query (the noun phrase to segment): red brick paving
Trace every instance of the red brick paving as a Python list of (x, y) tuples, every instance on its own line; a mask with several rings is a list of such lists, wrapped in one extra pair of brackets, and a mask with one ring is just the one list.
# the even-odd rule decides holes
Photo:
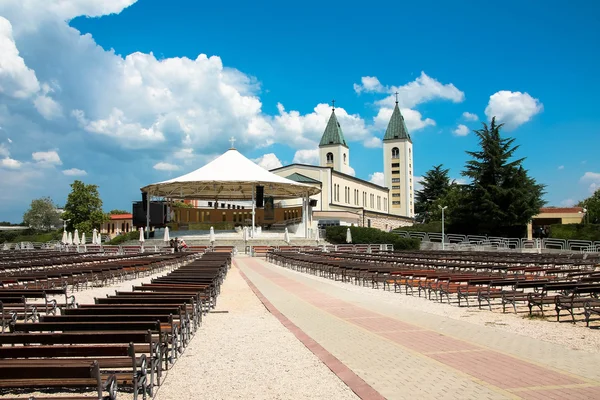
[[(247, 264), (252, 270), (269, 279), (292, 294), (320, 309), (346, 321), (394, 342), (400, 345), (499, 388), (508, 389), (531, 387), (583, 384), (582, 380), (519, 359), (496, 351), (491, 350), (429, 330), (385, 316), (331, 296), (266, 268), (258, 260), (248, 259)], [(528, 399), (600, 398), (600, 387), (525, 391), (520, 391), (518, 395)]]
[[(251, 289), (268, 310), (273, 315), (287, 328), (337, 376), (360, 398), (366, 400), (386, 400), (383, 396), (329, 352), (306, 334), (306, 333), (293, 323), (274, 306), (247, 277), (240, 269), (241, 276), (247, 283)], [(234, 259), (233, 264), (237, 266)]]

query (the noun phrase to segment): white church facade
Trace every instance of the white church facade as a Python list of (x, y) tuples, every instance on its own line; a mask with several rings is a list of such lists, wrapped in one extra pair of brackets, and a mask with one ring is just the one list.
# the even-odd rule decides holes
[[(350, 175), (350, 149), (336, 116), (334, 107), (319, 144), (319, 165), (293, 164), (271, 170), (271, 172), (295, 181), (320, 187), (321, 193), (310, 198), (311, 228), (335, 225), (351, 225), (378, 228), (386, 231), (402, 226), (412, 225), (414, 215), (413, 160), (412, 142), (399, 108), (397, 101), (383, 139), (383, 155), (384, 187)], [(302, 205), (302, 200), (289, 200), (282, 202), (282, 206)]]

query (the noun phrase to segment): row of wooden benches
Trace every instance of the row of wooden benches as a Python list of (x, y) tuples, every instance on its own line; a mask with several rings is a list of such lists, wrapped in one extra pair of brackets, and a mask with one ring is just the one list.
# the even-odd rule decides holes
[[(461, 307), (463, 301), (469, 306), (469, 299), (476, 298), (480, 309), (485, 304), (490, 309), (499, 302), (505, 312), (507, 305), (511, 305), (516, 313), (518, 304), (522, 303), (528, 305), (530, 315), (535, 308), (540, 310), (543, 316), (545, 307), (554, 305), (558, 321), (563, 310), (569, 312), (574, 323), (576, 311), (582, 310), (588, 327), (591, 318), (600, 312), (600, 274), (591, 269), (583, 272), (578, 269), (533, 268), (534, 272), (528, 271), (528, 267), (511, 271), (502, 270), (482, 271), (477, 269), (473, 270), (469, 263), (465, 263), (465, 268), (449, 268), (431, 267), (426, 269), (396, 264), (377, 263), (341, 257), (337, 255), (316, 253), (306, 254), (275, 252), (268, 255), (269, 260), (283, 266), (305, 272), (310, 272), (321, 276), (364, 285), (369, 283), (374, 289), (382, 286), (384, 290), (393, 288), (397, 292), (404, 290), (404, 294), (414, 294), (415, 290), (421, 295), (441, 301), (446, 298), (449, 303), (453, 294)], [(579, 271), (572, 274), (568, 271)]]
[[(160, 385), (164, 369), (168, 368), (183, 350), (202, 321), (202, 314), (215, 304), (219, 289), (230, 264), (230, 254), (216, 254), (206, 255), (161, 277), (155, 278), (149, 283), (133, 286), (131, 291), (119, 291), (104, 298), (96, 298), (94, 304), (79, 305), (75, 308), (61, 309), (61, 315), (43, 315), (37, 323), (20, 322), (11, 324), (11, 332), (0, 336), (0, 388), (24, 387), (33, 389), (38, 388), (95, 387), (100, 397), (108, 389), (108, 398), (115, 398), (118, 385), (132, 387), (135, 399), (140, 393), (145, 398), (147, 394), (152, 395), (154, 386)], [(2, 374), (3, 365), (13, 371), (5, 378)], [(26, 376), (27, 371), (35, 371)]]

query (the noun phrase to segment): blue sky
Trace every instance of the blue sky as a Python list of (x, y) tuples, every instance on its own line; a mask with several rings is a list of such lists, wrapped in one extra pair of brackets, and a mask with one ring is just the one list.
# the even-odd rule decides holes
[(106, 210), (129, 207), (139, 196), (139, 187), (189, 172), (228, 149), (228, 137), (237, 137), (236, 148), (268, 168), (292, 162), (315, 162), (317, 144), (330, 112), (328, 103), (335, 98), (338, 116), (351, 147), (351, 165), (358, 177), (377, 182), (383, 169), (380, 144), (396, 91), (414, 143), (415, 173), (419, 177), (434, 165), (443, 163), (457, 179), (467, 158), (465, 151), (477, 149), (472, 131), (495, 115), (507, 125), (504, 134), (515, 137), (520, 146), (518, 157), (528, 157), (524, 165), (539, 182), (546, 184), (548, 205), (568, 205), (586, 197), (600, 185), (598, 92), (600, 5), (588, 0), (573, 5), (559, 1), (449, 2), (443, 1), (395, 2), (307, 1), (300, 3), (266, 2), (215, 2), (140, 0), (65, 0), (0, 3), (0, 220), (19, 222), (31, 199), (48, 196), (63, 205), (73, 178), (99, 185)]

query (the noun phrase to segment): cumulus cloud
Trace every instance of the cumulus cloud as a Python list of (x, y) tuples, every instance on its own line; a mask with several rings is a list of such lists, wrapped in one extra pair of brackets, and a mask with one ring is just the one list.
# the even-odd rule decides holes
[(513, 92), (504, 90), (495, 93), (490, 96), (489, 102), (485, 110), (485, 114), (489, 120), (495, 116), (497, 121), (503, 123), (508, 130), (514, 129), (523, 124), (529, 121), (537, 114), (543, 111), (543, 104), (537, 99), (527, 93), (517, 92)]
[(15, 98), (25, 98), (30, 96), (37, 92), (40, 88), (38, 80), (34, 71), (27, 66), (23, 58), (21, 57), (13, 36), (13, 28), (11, 22), (0, 15), (0, 54), (3, 54), (0, 58), (0, 92)]
[[(430, 118), (423, 119), (423, 117), (421, 113), (415, 110), (407, 108), (404, 108), (400, 110), (405, 122), (407, 128), (410, 134), (411, 133), (429, 126), (435, 126), (436, 122)], [(391, 108), (384, 107), (379, 109), (378, 113), (373, 119), (373, 124), (376, 130), (385, 130), (387, 127), (393, 111), (393, 109)]]
[(425, 72), (421, 72), (421, 75), (413, 81), (401, 86), (383, 86), (376, 77), (365, 77), (361, 78), (361, 84), (354, 84), (354, 90), (358, 93), (364, 92), (377, 93), (388, 93), (389, 95), (385, 98), (376, 102), (379, 106), (393, 108), (396, 98), (394, 93), (398, 92), (399, 107), (410, 108), (430, 100), (438, 99), (449, 100), (456, 103), (463, 101), (465, 97), (464, 93), (454, 86), (452, 83), (444, 84), (428, 76)]
[(364, 147), (369, 148), (381, 148), (382, 146), (382, 140), (378, 137), (373, 137), (369, 138), (364, 141), (363, 142)]
[(253, 160), (254, 162), (263, 168), (267, 170), (269, 170), (281, 167), (283, 165), (276, 155), (273, 153), (268, 153), (258, 158)]
[(307, 149), (305, 150), (300, 150), (296, 151), (293, 159), (293, 163), (307, 164), (312, 165), (319, 165), (319, 149)]
[(16, 169), (20, 168), (22, 164), (20, 161), (13, 159), (9, 157), (6, 157), (0, 160), (0, 166), (10, 169)]
[(369, 175), (369, 182), (376, 184), (380, 186), (385, 186), (384, 175), (384, 173), (382, 172), (375, 172)]
[(87, 174), (88, 173), (84, 170), (83, 170), (76, 168), (72, 168), (70, 169), (64, 170), (62, 171), (64, 175), (69, 176), (86, 176)]
[(61, 165), (62, 163), (61, 159), (56, 151), (48, 151), (46, 152), (36, 152), (32, 153), (32, 159), (36, 162), (40, 164), (55, 165)]
[(469, 131), (469, 128), (463, 124), (459, 124), (455, 130), (453, 131), (454, 135), (459, 136), (464, 136), (468, 135)]
[(348, 166), (348, 172), (347, 170), (348, 175), (355, 176), (356, 176), (356, 172), (355, 172), (354, 168), (353, 168), (350, 166)]
[(588, 189), (590, 193), (593, 193), (600, 188), (600, 173), (592, 172), (585, 172), (585, 174), (580, 178), (580, 182), (588, 185)]
[(164, 162), (158, 162), (160, 163), (156, 163), (153, 167), (155, 170), (164, 171), (174, 171), (179, 169), (179, 166), (170, 163)]
[(476, 121), (480, 118), (477, 115), (469, 112), (463, 112), (462, 116), (465, 120), (470, 121)]
[(424, 180), (425, 179), (421, 176), (414, 176), (413, 179), (414, 184), (413, 186), (414, 192), (419, 191), (423, 189), (423, 185), (422, 184)]

